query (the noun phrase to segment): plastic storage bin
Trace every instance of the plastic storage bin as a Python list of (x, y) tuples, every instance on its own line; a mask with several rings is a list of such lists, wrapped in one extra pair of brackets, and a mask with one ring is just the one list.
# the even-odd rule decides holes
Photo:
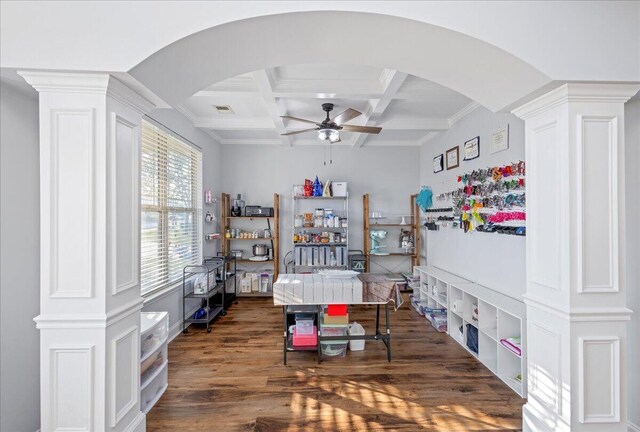
[[(348, 334), (351, 336), (364, 336), (365, 332), (364, 328), (358, 322), (353, 322), (348, 328)], [(352, 351), (360, 351), (364, 350), (365, 346), (365, 340), (350, 340), (349, 343), (349, 349)]]
[(314, 315), (305, 313), (296, 313), (295, 316), (296, 326), (296, 330), (297, 334), (302, 335), (308, 335), (316, 332), (314, 329)]
[[(330, 340), (326, 341), (322, 341), (321, 344), (322, 354), (326, 356), (337, 356), (342, 357), (346, 355), (347, 345), (348, 345), (347, 341), (333, 341)], [(320, 333), (323, 337), (330, 336), (346, 336), (348, 333), (348, 325), (324, 325), (324, 314), (322, 317), (322, 323), (320, 329)]]
[(148, 413), (149, 411), (161, 397), (168, 385), (168, 369), (166, 363), (158, 372), (156, 376), (141, 390), (141, 394), (140, 405), (141, 409), (144, 413)]
[(317, 332), (316, 327), (312, 325), (311, 333), (304, 334), (300, 334), (297, 327), (293, 327), (293, 336), (292, 343), (294, 347), (308, 347), (317, 346)]
[(306, 335), (313, 334), (315, 328), (313, 319), (307, 320), (308, 319), (304, 319), (302, 320), (296, 320), (296, 325), (295, 329), (298, 335)]
[(141, 362), (141, 387), (144, 387), (161, 367), (167, 362), (167, 346), (163, 344), (157, 351), (152, 353), (147, 359)]
[(143, 360), (150, 354), (166, 341), (168, 334), (168, 312), (143, 312), (140, 314), (141, 330), (141, 360)]

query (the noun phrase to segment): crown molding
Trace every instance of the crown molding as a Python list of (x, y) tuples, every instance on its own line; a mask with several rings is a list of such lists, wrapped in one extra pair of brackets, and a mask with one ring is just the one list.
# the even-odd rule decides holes
[(511, 113), (520, 118), (526, 120), (563, 104), (568, 103), (624, 103), (636, 94), (640, 89), (640, 83), (634, 83), (615, 84), (609, 83), (565, 83), (545, 94), (519, 107), (512, 110)]
[(107, 95), (141, 114), (145, 114), (154, 109), (156, 105), (142, 96), (119, 80), (111, 76), (107, 90)]
[(432, 131), (428, 131), (422, 138), (418, 140), (417, 144), (418, 146), (422, 146), (436, 137), (440, 134), (440, 132)]
[(452, 115), (448, 120), (449, 127), (451, 127), (459, 121), (468, 115), (481, 106), (478, 102), (473, 101), (467, 105), (457, 112)]
[(226, 145), (275, 145), (282, 146), (283, 144), (280, 139), (222, 139), (219, 144)]
[(26, 70), (21, 70), (16, 73), (21, 76), (29, 84), (39, 92), (61, 92), (76, 93), (105, 94), (109, 85), (110, 75), (105, 73), (86, 73), (64, 72), (50, 72)]
[(196, 117), (193, 122), (195, 127), (200, 128), (208, 128), (218, 130), (274, 130), (275, 128), (273, 121), (268, 118), (256, 118), (234, 119), (229, 118), (221, 119), (205, 119)]
[(198, 121), (199, 117), (194, 114), (194, 113), (183, 104), (178, 104), (175, 108), (178, 112), (185, 116), (188, 119), (195, 125), (196, 121)]
[(112, 75), (103, 73), (50, 72), (25, 70), (17, 72), (25, 81), (40, 93), (52, 92), (63, 93), (73, 93), (106, 95), (116, 100), (126, 106), (142, 114), (149, 112), (155, 107), (155, 104), (145, 98)]

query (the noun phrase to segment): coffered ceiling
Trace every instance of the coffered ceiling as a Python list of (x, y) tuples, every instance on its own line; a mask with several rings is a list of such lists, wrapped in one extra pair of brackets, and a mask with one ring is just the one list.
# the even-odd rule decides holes
[[(249, 144), (295, 146), (324, 144), (314, 131), (285, 137), (280, 134), (312, 127), (308, 124), (282, 119), (283, 114), (320, 122), (326, 117), (320, 105), (327, 101), (335, 104), (332, 117), (350, 107), (363, 113), (347, 123), (355, 125), (379, 126), (383, 128), (379, 135), (340, 131), (342, 142), (335, 144), (355, 147), (372, 146), (415, 146), (423, 144), (479, 106), (468, 98), (450, 89), (426, 80), (394, 70), (354, 65), (312, 64), (270, 68), (241, 75), (215, 84), (195, 94), (177, 108), (197, 126), (201, 128), (222, 144), (232, 145)], [(230, 108), (229, 112), (218, 111), (219, 106)]]

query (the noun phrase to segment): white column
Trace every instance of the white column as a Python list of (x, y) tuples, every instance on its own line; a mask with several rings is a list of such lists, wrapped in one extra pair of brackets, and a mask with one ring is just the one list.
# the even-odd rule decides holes
[[(564, 85), (514, 110), (514, 114), (525, 120), (527, 175), (526, 303), (527, 309), (528, 401), (523, 410), (525, 431), (627, 431), (626, 355), (627, 335), (626, 323), (632, 312), (626, 307), (624, 246), (625, 238), (624, 203), (625, 196), (624, 155), (624, 103), (640, 89), (639, 85), (574, 83)], [(637, 367), (632, 365), (630, 373), (637, 373)]]
[(26, 71), (19, 74), (39, 92), (40, 118), (41, 294), (41, 315), (35, 318), (40, 334), (41, 366), (41, 431), (137, 431), (145, 429), (145, 416), (140, 412), (139, 389), (139, 312), (141, 308), (139, 250), (139, 177), (140, 125), (142, 114), (152, 108), (152, 104), (108, 74), (31, 72)]

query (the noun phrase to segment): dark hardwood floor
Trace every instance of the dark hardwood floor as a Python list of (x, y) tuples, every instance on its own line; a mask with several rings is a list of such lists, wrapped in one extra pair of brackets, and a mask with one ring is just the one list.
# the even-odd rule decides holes
[[(169, 388), (147, 417), (147, 431), (343, 431), (460, 431), (521, 430), (521, 407), (525, 402), (446, 334), (438, 333), (406, 303), (397, 311), (391, 313), (393, 362), (387, 363), (384, 343), (367, 340), (365, 352), (348, 352), (346, 358), (329, 358), (318, 366), (314, 352), (289, 353), (287, 367), (282, 364), (282, 309), (263, 299), (240, 299), (240, 303), (230, 309), (228, 315), (216, 321), (209, 335), (202, 327), (192, 326), (189, 333), (178, 336), (169, 346)], [(369, 334), (374, 329), (375, 311), (374, 307), (360, 306), (352, 310), (351, 319), (362, 323)]]

